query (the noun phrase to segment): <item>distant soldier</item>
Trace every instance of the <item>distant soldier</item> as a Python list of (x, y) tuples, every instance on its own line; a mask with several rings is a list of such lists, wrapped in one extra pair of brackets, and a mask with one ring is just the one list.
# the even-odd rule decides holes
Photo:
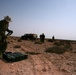
[(55, 39), (54, 35), (53, 37), (52, 35), (52, 41), (56, 40)]
[[(9, 16), (5, 16), (3, 20), (0, 21), (0, 54), (3, 54), (5, 51), (7, 47), (7, 42), (6, 41), (7, 35), (10, 35), (14, 32), (13, 31), (8, 29), (9, 25), (9, 22), (12, 22), (10, 17)], [(6, 36), (5, 32), (6, 33), (6, 30), (8, 32)]]
[(45, 38), (45, 36), (43, 32), (40, 36), (40, 41), (43, 42), (44, 42)]

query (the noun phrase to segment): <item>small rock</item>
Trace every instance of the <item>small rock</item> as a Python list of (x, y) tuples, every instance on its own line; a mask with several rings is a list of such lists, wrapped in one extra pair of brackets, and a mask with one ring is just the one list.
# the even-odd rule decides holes
[(10, 64), (13, 66), (15, 64)]

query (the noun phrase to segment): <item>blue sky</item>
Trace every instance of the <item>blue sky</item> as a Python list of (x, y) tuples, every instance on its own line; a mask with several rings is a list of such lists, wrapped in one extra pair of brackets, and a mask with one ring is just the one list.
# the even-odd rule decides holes
[(13, 22), (10, 23), (9, 28), (10, 29), (11, 29), (15, 32), (11, 35), (16, 36), (20, 36), (26, 33), (34, 33), (38, 34), (38, 36), (42, 33), (44, 33), (47, 39), (48, 38), (52, 38), (53, 34), (55, 37), (55, 38), (60, 39), (65, 39), (76, 40), (76, 0), (0, 0), (0, 20), (1, 20), (5, 17), (3, 16), (9, 15), (12, 19)]

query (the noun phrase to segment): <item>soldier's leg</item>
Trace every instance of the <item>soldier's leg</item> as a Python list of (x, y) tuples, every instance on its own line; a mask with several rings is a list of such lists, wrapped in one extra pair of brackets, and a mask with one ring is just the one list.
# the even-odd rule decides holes
[(1, 43), (1, 45), (0, 50), (2, 54), (4, 53), (7, 47), (7, 44), (5, 36), (2, 36)]
[(3, 44), (2, 40), (2, 36), (0, 34), (0, 57), (2, 57), (2, 42)]
[(2, 51), (3, 54), (7, 48), (7, 45), (6, 36), (4, 36), (3, 39)]
[(7, 42), (4, 42), (2, 45), (2, 54), (6, 51), (7, 47)]

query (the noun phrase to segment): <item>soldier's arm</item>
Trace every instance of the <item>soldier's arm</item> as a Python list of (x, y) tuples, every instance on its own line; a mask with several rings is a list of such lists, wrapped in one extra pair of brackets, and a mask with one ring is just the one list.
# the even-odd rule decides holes
[(7, 29), (8, 34), (6, 35), (10, 35), (14, 32), (11, 30)]

